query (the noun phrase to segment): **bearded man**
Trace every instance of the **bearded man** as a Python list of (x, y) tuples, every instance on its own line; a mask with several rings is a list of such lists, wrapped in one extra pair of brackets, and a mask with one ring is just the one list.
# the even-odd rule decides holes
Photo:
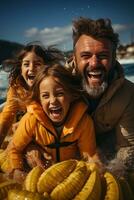
[(73, 22), (73, 46), (74, 48), (72, 60), (69, 62), (67, 67), (70, 67), (73, 71), (73, 73), (81, 74), (82, 80), (83, 88), (86, 92), (86, 99), (89, 105), (89, 112), (92, 116), (94, 121), (96, 132), (97, 143), (101, 151), (101, 155), (103, 156), (103, 161), (107, 164), (113, 159), (117, 158), (116, 163), (123, 162), (124, 169), (128, 171), (134, 169), (134, 84), (125, 78), (122, 66), (119, 63), (116, 59), (116, 51), (119, 41), (117, 32), (116, 34), (112, 27), (110, 19), (99, 19), (95, 20), (81, 17)]

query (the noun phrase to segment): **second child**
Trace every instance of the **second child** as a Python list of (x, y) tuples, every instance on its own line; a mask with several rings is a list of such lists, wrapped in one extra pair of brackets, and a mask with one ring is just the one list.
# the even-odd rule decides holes
[(78, 78), (73, 76), (70, 72), (61, 65), (57, 64), (52, 66), (48, 66), (41, 70), (35, 79), (32, 89), (32, 97), (33, 103), (30, 105), (28, 107), (27, 113), (23, 116), (15, 133), (12, 140), (12, 145), (8, 151), (11, 170), (12, 175), (17, 174), (21, 175), (25, 172), (22, 153), (26, 146), (32, 141), (41, 147), (47, 155), (50, 155), (52, 162), (57, 162), (69, 159), (83, 159), (90, 160), (90, 158), (97, 160), (95, 136), (94, 127), (93, 122), (91, 118), (87, 113), (87, 106), (81, 99), (81, 91), (78, 82)]

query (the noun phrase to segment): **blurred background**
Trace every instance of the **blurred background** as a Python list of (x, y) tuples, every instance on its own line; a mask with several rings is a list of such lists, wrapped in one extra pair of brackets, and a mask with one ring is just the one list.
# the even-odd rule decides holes
[[(29, 42), (35, 41), (39, 41), (45, 45), (57, 45), (58, 48), (65, 52), (65, 56), (69, 56), (72, 51), (72, 21), (77, 18), (81, 16), (86, 17), (90, 17), (95, 19), (100, 18), (110, 18), (113, 24), (114, 30), (119, 33), (120, 39), (120, 43), (119, 47), (117, 51), (117, 57), (119, 61), (123, 64), (127, 78), (134, 82), (134, 0), (121, 1), (123, 0), (114, 0), (110, 1), (106, 0), (66, 0), (57, 0), (53, 1), (49, 0), (40, 0), (36, 1), (30, 0), (27, 1), (23, 0), (5, 0), (0, 2), (0, 64), (4, 59), (11, 58), (15, 52), (19, 50), (21, 47)], [(0, 104), (5, 97), (6, 91), (8, 84), (8, 73), (4, 72), (1, 69), (0, 74)]]

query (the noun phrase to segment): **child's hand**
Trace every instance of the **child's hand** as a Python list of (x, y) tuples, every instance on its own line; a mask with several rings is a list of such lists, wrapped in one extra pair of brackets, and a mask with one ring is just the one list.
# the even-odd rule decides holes
[(43, 154), (45, 160), (45, 164), (44, 165), (45, 169), (46, 169), (52, 165), (54, 164), (54, 162), (52, 158), (52, 156), (45, 152)]
[(38, 145), (34, 144), (30, 144), (26, 149), (26, 158), (27, 162), (31, 169), (32, 168), (36, 166), (41, 166), (41, 167), (46, 169), (46, 168), (50, 167), (53, 163), (52, 160), (52, 156), (49, 154), (43, 151), (45, 150)]
[(93, 161), (96, 165), (100, 174), (103, 175), (104, 174), (106, 170), (106, 166), (103, 164), (98, 155), (99, 154), (95, 154), (92, 158), (92, 163)]
[(25, 180), (27, 173), (19, 169), (15, 169), (13, 172), (13, 179), (15, 180), (19, 183), (23, 183), (24, 179)]
[(34, 148), (36, 149), (32, 149), (28, 151), (27, 150), (26, 157), (28, 165), (32, 168), (36, 166), (39, 166), (44, 167), (44, 163), (41, 159), (41, 154), (39, 150), (40, 149), (38, 149)]
[(103, 175), (106, 170), (105, 166), (101, 161), (97, 153), (92, 156), (93, 157), (89, 156), (89, 154), (85, 152), (83, 154), (83, 160), (89, 163), (91, 163), (92, 167), (97, 169), (98, 172)]

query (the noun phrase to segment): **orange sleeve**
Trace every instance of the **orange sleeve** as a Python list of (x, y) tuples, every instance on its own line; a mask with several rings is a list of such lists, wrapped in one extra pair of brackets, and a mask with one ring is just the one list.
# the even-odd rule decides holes
[(14, 169), (23, 169), (23, 151), (25, 147), (29, 144), (33, 137), (34, 131), (33, 131), (36, 120), (33, 115), (31, 117), (31, 114), (27, 113), (22, 117), (22, 118), (19, 123), (19, 125), (14, 135), (12, 140), (12, 144), (10, 146), (8, 150), (9, 161), (11, 169), (11, 172)]
[(18, 108), (18, 103), (16, 99), (16, 94), (15, 90), (11, 87), (10, 87), (7, 94), (7, 99), (5, 103), (4, 107), (1, 113), (0, 114), (0, 147), (4, 139), (8, 133), (9, 130), (15, 118), (16, 112)]
[(95, 133), (94, 124), (92, 118), (86, 114), (85, 114), (81, 121), (79, 125), (80, 137), (78, 140), (78, 144), (81, 156), (83, 156), (83, 154), (88, 154), (89, 156), (93, 156), (96, 152), (96, 142)]

